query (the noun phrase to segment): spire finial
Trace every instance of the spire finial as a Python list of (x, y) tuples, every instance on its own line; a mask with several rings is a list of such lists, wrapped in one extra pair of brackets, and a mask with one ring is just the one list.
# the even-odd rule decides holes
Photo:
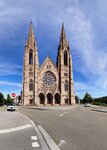
[(62, 28), (64, 28), (64, 22), (62, 22)]
[[(30, 30), (32, 27), (32, 19), (30, 22)], [(33, 30), (33, 29), (32, 28), (32, 30)]]

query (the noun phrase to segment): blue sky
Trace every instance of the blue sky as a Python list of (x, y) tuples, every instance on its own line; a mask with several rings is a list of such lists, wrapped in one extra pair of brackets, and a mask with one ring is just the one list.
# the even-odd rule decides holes
[(38, 45), (39, 57), (40, 65), (43, 61), (49, 54), (55, 63), (56, 61), (57, 50), (61, 29), (61, 25), (63, 21), (64, 23), (67, 36), (70, 43), (71, 50), (73, 62), (73, 71), (75, 88), (75, 92), (78, 96), (82, 98), (85, 92), (89, 92), (93, 97), (107, 96), (107, 31), (107, 0), (44, 0), (17, 0), (19, 1), (11, 0), (0, 0), (0, 91), (5, 94), (15, 92), (19, 94), (22, 88), (22, 79), (23, 61), (24, 49), (26, 41), (28, 35), (29, 25), (30, 21), (32, 20), (37, 43)]

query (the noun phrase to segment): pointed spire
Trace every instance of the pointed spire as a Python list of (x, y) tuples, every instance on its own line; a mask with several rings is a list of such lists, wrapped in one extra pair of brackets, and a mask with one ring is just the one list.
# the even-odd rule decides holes
[(61, 32), (59, 45), (60, 46), (64, 47), (65, 45), (69, 45), (68, 44), (65, 31), (64, 27), (64, 23), (62, 23), (62, 27)]
[(30, 48), (34, 48), (35, 46), (36, 44), (37, 46), (34, 34), (32, 25), (32, 21), (31, 20), (30, 25), (29, 32), (27, 41), (26, 46)]

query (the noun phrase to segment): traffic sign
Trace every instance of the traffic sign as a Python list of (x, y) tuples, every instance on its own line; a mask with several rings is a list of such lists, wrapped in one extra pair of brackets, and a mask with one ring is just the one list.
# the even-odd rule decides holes
[(12, 98), (15, 98), (16, 96), (15, 92), (14, 94), (13, 92), (11, 95)]

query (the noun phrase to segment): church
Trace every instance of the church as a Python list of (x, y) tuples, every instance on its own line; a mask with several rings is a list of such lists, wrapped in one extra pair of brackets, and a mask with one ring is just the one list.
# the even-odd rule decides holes
[(31, 21), (30, 25), (28, 37), (25, 48), (24, 55), (23, 74), (23, 79), (22, 98), (22, 104), (23, 106), (30, 105), (74, 105), (75, 103), (74, 85), (73, 78), (72, 58), (70, 52), (70, 48), (69, 43), (67, 40), (65, 31), (63, 23), (62, 26), (60, 38), (58, 47), (56, 60), (56, 64), (55, 65), (50, 56), (47, 56), (42, 65), (39, 65), (39, 61), (38, 54), (39, 50), (38, 49), (36, 40), (32, 26), (32, 22)]

